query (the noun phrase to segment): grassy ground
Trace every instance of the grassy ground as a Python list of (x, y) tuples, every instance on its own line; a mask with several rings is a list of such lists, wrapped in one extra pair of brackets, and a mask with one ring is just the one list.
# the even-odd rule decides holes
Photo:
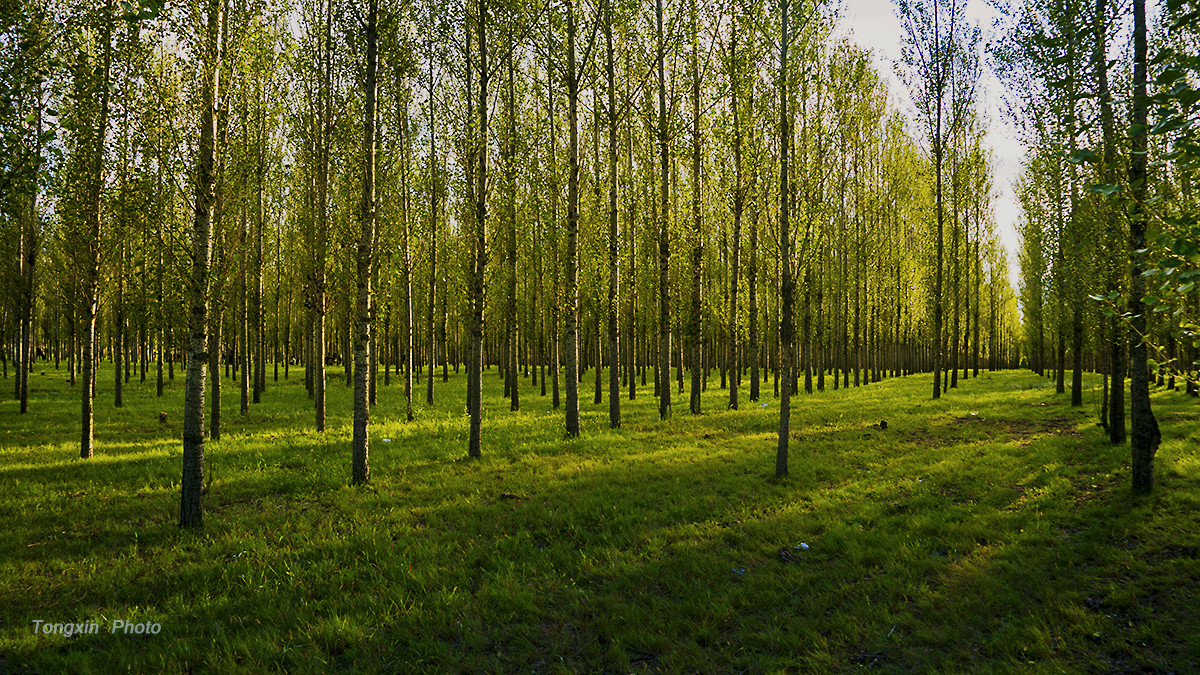
[[(592, 405), (589, 375), (580, 440), (564, 439), (561, 417), (525, 383), (522, 412), (508, 413), (494, 370), (486, 377), (483, 460), (467, 461), (462, 378), (437, 386), (438, 404), (404, 423), (401, 388), (381, 386), (372, 426), (370, 488), (350, 488), (350, 391), (330, 368), (329, 431), (315, 434), (299, 369), (242, 417), (227, 379), (224, 438), (206, 446), (211, 479), (203, 533), (178, 530), (182, 376), (159, 401), (150, 382), (128, 386), (125, 409), (112, 409), (110, 373), (102, 369), (94, 459), (77, 459), (78, 395), (59, 371), (30, 377), (31, 413), (21, 416), (12, 400), (0, 402), (0, 671), (25, 672), (547, 672), (1196, 672), (1200, 669), (1200, 527), (1200, 422), (1195, 401), (1173, 391), (1154, 394), (1164, 440), (1158, 456), (1156, 494), (1136, 501), (1129, 493), (1128, 447), (1111, 448), (1095, 425), (1095, 391), (1083, 409), (1071, 409), (1049, 382), (1023, 372), (987, 374), (932, 403), (926, 375), (795, 399), (790, 479), (774, 480), (776, 401), (723, 412), (724, 391), (709, 390), (700, 418), (681, 411), (662, 424), (647, 389), (624, 406), (625, 428), (607, 429), (607, 405)], [(67, 637), (33, 633), (33, 621), (98, 623), (99, 633)], [(112, 635), (113, 620), (158, 622), (159, 635)]]

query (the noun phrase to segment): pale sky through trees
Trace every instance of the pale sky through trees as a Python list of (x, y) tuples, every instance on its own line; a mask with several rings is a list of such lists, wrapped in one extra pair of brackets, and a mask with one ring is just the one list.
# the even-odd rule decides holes
[[(982, 110), (987, 123), (987, 141), (991, 149), (995, 183), (993, 189), (996, 197), (993, 201), (998, 236), (1006, 249), (1009, 268), (1009, 281), (1014, 289), (1019, 288), (1017, 255), (1019, 240), (1016, 226), (1021, 212), (1013, 189), (1021, 170), (1021, 161), (1026, 151), (1004, 111), (1001, 94), (1003, 86), (988, 67), (985, 55), (983, 73), (979, 92)], [(836, 37), (846, 37), (860, 46), (871, 51), (876, 68), (888, 80), (894, 104), (908, 110), (910, 120), (916, 117), (906, 88), (896, 75), (894, 65), (900, 57), (903, 30), (897, 17), (893, 0), (842, 0), (840, 8), (841, 17), (835, 32)], [(995, 38), (992, 26), (998, 13), (982, 0), (968, 0), (966, 16), (982, 28), (985, 43)]]

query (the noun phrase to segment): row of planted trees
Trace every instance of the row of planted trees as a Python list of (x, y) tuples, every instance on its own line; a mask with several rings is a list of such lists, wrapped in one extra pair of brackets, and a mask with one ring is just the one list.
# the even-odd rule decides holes
[[(1197, 396), (1200, 361), (1200, 333), (1196, 324), (1200, 307), (1197, 207), (1191, 188), (1199, 151), (1194, 138), (1199, 64), (1196, 59), (1200, 13), (1188, 3), (1168, 3), (1155, 26), (1148, 25), (1144, 3), (1135, 1), (1132, 12), (1103, 0), (1067, 0), (1061, 3), (1014, 3), (1008, 14), (1009, 39), (998, 59), (1016, 100), (1030, 148), (1018, 194), (1023, 209), (1021, 265), (1022, 305), (1030, 368), (1055, 380), (1059, 394), (1070, 388), (1072, 406), (1084, 405), (1083, 372), (1090, 369), (1104, 373), (1098, 416), (1114, 445), (1126, 442), (1128, 393), (1135, 491), (1152, 489), (1152, 462), (1160, 436), (1149, 398), (1151, 383)], [(1131, 36), (1130, 45), (1121, 44), (1121, 36)]]
[(980, 47), (957, 6), (901, 5), (910, 47), (905, 65), (918, 115), (907, 121), (865, 52), (831, 38), (833, 17), (811, 3), (519, 3), (272, 3), (208, 0), (197, 8), (132, 5), (37, 7), (4, 27), (20, 46), (9, 70), (13, 158), (5, 168), (5, 245), (15, 248), (4, 308), (4, 355), (13, 354), (17, 396), (26, 406), (25, 375), (38, 358), (61, 360), (82, 383), (84, 457), (92, 454), (92, 405), (101, 357), (112, 360), (115, 406), (129, 376), (158, 377), (160, 396), (177, 363), (186, 365), (183, 523), (199, 524), (204, 438), (220, 436), (222, 368), (234, 378), (243, 415), (296, 364), (303, 368), (319, 431), (325, 428), (326, 365), (339, 365), (354, 393), (354, 481), (369, 480), (367, 417), (378, 386), (402, 381), (409, 420), (444, 390), (451, 371), (466, 370), (471, 456), (480, 455), (483, 370), (496, 366), (512, 411), (531, 393), (563, 408), (567, 435), (579, 435), (580, 390), (589, 382), (618, 427), (622, 400), (652, 393), (665, 420), (686, 393), (690, 413), (759, 400), (766, 388), (781, 400), (779, 474), (785, 474), (790, 396), (919, 372), (933, 373), (935, 397), (983, 369), (1015, 367), (1025, 349), (992, 216), (990, 167), (974, 99)]

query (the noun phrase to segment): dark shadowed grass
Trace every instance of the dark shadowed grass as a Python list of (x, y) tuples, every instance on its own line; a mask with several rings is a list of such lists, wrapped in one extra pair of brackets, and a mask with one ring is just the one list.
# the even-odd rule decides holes
[[(350, 394), (339, 369), (330, 369), (328, 432), (315, 434), (300, 369), (242, 417), (228, 378), (222, 441), (207, 444), (206, 527), (199, 533), (178, 530), (182, 376), (157, 400), (152, 383), (130, 383), (124, 410), (111, 408), (111, 382), (102, 375), (97, 402), (97, 456), (77, 459), (78, 393), (59, 372), (30, 377), (31, 414), (18, 416), (13, 400), (0, 404), (0, 672), (185, 672), (842, 672), (1187, 672), (1200, 670), (1200, 622), (1195, 611), (1200, 581), (1200, 421), (1196, 402), (1175, 391), (1154, 394), (1164, 439), (1157, 464), (1158, 491), (1144, 500), (1129, 495), (1128, 446), (1112, 449), (1095, 423), (1094, 391), (1083, 409), (1071, 409), (1048, 381), (1020, 372), (986, 374), (933, 403), (925, 375), (795, 398), (790, 478), (773, 479), (777, 401), (743, 402), (743, 411), (723, 411), (727, 392), (709, 389), (700, 418), (683, 411), (660, 423), (652, 395), (623, 401), (624, 429), (607, 429), (607, 404), (592, 405), (588, 376), (580, 439), (565, 439), (562, 416), (524, 382), (521, 413), (509, 413), (495, 370), (486, 375), (483, 459), (467, 462), (463, 379), (436, 383), (437, 406), (417, 405), (417, 421), (404, 423), (401, 387), (379, 385), (380, 404), (373, 413), (370, 487), (350, 488)], [(34, 634), (33, 620), (99, 623), (99, 634), (72, 636)], [(111, 635), (110, 624), (115, 620), (160, 622), (159, 636)]]

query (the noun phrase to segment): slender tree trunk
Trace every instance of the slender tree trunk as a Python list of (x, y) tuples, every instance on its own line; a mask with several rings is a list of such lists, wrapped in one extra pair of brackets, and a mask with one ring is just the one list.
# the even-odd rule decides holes
[(374, 175), (377, 60), (377, 0), (369, 0), (366, 35), (365, 105), (363, 131), (363, 178), (360, 217), (361, 229), (357, 249), (357, 277), (355, 361), (354, 402), (352, 449), (352, 482), (357, 485), (369, 483), (369, 430), (368, 369), (372, 315), (371, 289), (375, 215)]
[(609, 139), (608, 148), (608, 234), (609, 274), (607, 315), (608, 319), (609, 401), (609, 420), (611, 429), (621, 427), (620, 392), (621, 360), (619, 350), (619, 234), (617, 184), (617, 125), (614, 48), (612, 36), (613, 13), (612, 0), (604, 0), (606, 13), (604, 27), (606, 44), (607, 110)]
[(660, 160), (661, 203), (657, 227), (659, 258), (659, 348), (658, 378), (661, 383), (659, 390), (659, 410), (661, 419), (667, 419), (671, 413), (670, 372), (671, 344), (671, 328), (669, 282), (670, 261), (669, 232), (670, 217), (669, 210), (670, 165), (665, 73), (664, 67), (666, 44), (663, 29), (663, 0), (656, 0), (655, 8), (657, 45), (658, 113), (658, 137)]
[[(118, 244), (117, 265), (117, 291), (113, 309), (114, 346), (113, 353), (114, 377), (114, 407), (119, 408), (123, 407), (123, 386), (122, 371), (126, 366), (125, 343), (127, 339), (124, 312), (124, 278), (125, 248), (124, 241)], [(123, 239), (127, 234), (122, 231), (118, 236)]]
[[(935, 192), (937, 231), (934, 306), (934, 325), (932, 362), (933, 384), (933, 399), (939, 399), (941, 394), (943, 299), (944, 220), (944, 210), (942, 188), (943, 157), (944, 145), (942, 134), (942, 101), (941, 90), (936, 91), (935, 133), (933, 143), (935, 170)], [(937, 12), (935, 10), (935, 35), (937, 34), (936, 25)]]
[[(506, 319), (506, 360), (505, 364), (506, 386), (510, 400), (510, 411), (520, 411), (520, 374), (518, 370), (518, 355), (517, 262), (517, 223), (516, 208), (517, 194), (515, 86), (515, 73), (513, 54), (511, 48), (505, 57), (508, 77), (506, 97), (507, 121), (507, 141), (505, 151), (505, 186), (507, 202), (507, 277), (506, 300), (507, 304)], [(513, 44), (511, 24), (508, 34), (508, 43)]]
[(736, 411), (739, 406), (738, 396), (740, 381), (740, 367), (738, 361), (739, 338), (738, 305), (738, 291), (742, 218), (745, 198), (742, 170), (742, 133), (740, 117), (740, 85), (739, 81), (740, 65), (737, 52), (738, 28), (738, 18), (735, 10), (731, 19), (729, 76), (730, 80), (730, 108), (732, 116), (734, 151), (733, 227), (730, 266), (729, 312), (726, 335), (726, 366), (729, 373), (729, 408)]
[(95, 352), (97, 340), (96, 326), (99, 300), (101, 249), (102, 194), (104, 183), (104, 166), (109, 107), (109, 77), (111, 69), (111, 22), (112, 1), (108, 0), (102, 22), (102, 37), (104, 54), (99, 83), (100, 109), (95, 129), (88, 211), (88, 231), (85, 244), (87, 257), (83, 288), (83, 318), (82, 361), (81, 413), (82, 425), (80, 453), (82, 458), (92, 458), (94, 443), (94, 429), (93, 408), (95, 389)]
[(316, 239), (313, 310), (315, 314), (313, 337), (313, 358), (314, 366), (313, 381), (316, 430), (321, 433), (325, 430), (326, 358), (326, 287), (325, 271), (328, 242), (328, 189), (332, 124), (330, 118), (332, 114), (332, 66), (331, 62), (332, 0), (326, 0), (326, 19), (323, 61), (324, 75), (322, 86), (318, 124), (319, 145), (318, 150)]
[(468, 456), (475, 458), (480, 457), (481, 411), (483, 359), (484, 305), (484, 279), (487, 256), (486, 244), (487, 194), (487, 153), (488, 73), (486, 31), (487, 9), (486, 0), (479, 0), (477, 22), (480, 57), (479, 74), (478, 125), (474, 141), (477, 164), (477, 184), (474, 195), (476, 228), (470, 281), (471, 290), (470, 345), (468, 369), (468, 404), (470, 416), (470, 430)]
[(779, 86), (780, 102), (780, 246), (781, 269), (780, 378), (783, 382), (780, 398), (780, 411), (777, 452), (775, 468), (776, 478), (788, 476), (788, 450), (790, 433), (791, 363), (793, 336), (792, 318), (793, 310), (793, 284), (791, 272), (791, 250), (789, 214), (789, 190), (788, 173), (790, 130), (787, 73), (789, 38), (788, 30), (789, 16), (789, 0), (780, 0), (781, 25)]
[(400, 203), (402, 240), (402, 263), (405, 300), (404, 311), (405, 322), (404, 337), (406, 341), (404, 387), (406, 421), (414, 421), (413, 396), (413, 378), (417, 362), (414, 343), (415, 331), (413, 292), (413, 264), (411, 252), (411, 229), (409, 217), (410, 206), (411, 160), (412, 149), (410, 124), (408, 114), (410, 92), (406, 84), (401, 82), (398, 76), (396, 86), (397, 124), (401, 138), (400, 157), (401, 185)]
[(206, 357), (206, 341), (212, 211), (215, 200), (214, 160), (216, 128), (216, 103), (219, 98), (221, 44), (218, 38), (223, 20), (221, 0), (209, 0), (205, 49), (207, 57), (202, 80), (198, 151), (196, 194), (193, 233), (193, 264), (190, 288), (189, 350), (183, 418), (183, 446), (180, 527), (199, 528), (203, 522), (204, 436), (204, 397)]
[[(1146, 235), (1147, 221), (1145, 206), (1147, 194), (1147, 141), (1145, 132), (1132, 135), (1129, 168), (1129, 181), (1133, 199), (1130, 209), (1130, 242), (1131, 287), (1129, 310), (1132, 317), (1130, 334), (1131, 402), (1132, 489), (1137, 494), (1148, 494), (1153, 488), (1153, 461), (1161, 436), (1150, 402), (1147, 345), (1145, 338), (1147, 327), (1143, 297), (1145, 293), (1145, 278), (1141, 275), (1146, 265)], [(1147, 58), (1145, 0), (1134, 0), (1134, 84), (1132, 124), (1144, 129), (1147, 122)]]
[(758, 299), (757, 295), (758, 285), (758, 208), (751, 207), (750, 254), (747, 276), (749, 312), (748, 343), (750, 370), (750, 401), (757, 402), (760, 396), (760, 379), (759, 374), (760, 366), (758, 319)]
[[(249, 323), (249, 298), (248, 275), (249, 253), (247, 244), (248, 232), (248, 221), (245, 206), (241, 206), (239, 215), (240, 225), (238, 258), (240, 270), (238, 319), (237, 353), (239, 369), (240, 413), (245, 416), (249, 408), (251, 357)], [(247, 148), (243, 142), (243, 154)], [(243, 129), (245, 125), (245, 118), (243, 114)]]
[(691, 260), (691, 309), (690, 326), (688, 330), (690, 343), (690, 392), (689, 409), (694, 416), (701, 413), (701, 376), (703, 341), (701, 307), (701, 290), (703, 259), (703, 244), (701, 198), (701, 159), (700, 106), (699, 39), (696, 0), (691, 1), (692, 37), (691, 63), (692, 77), (692, 200), (693, 222)]
[(566, 385), (566, 434), (575, 438), (580, 435), (578, 390), (580, 378), (579, 327), (579, 293), (577, 277), (578, 261), (578, 218), (579, 187), (578, 106), (579, 84), (577, 80), (575, 45), (576, 31), (573, 0), (566, 0), (567, 55), (566, 79), (569, 113), (569, 161), (567, 214), (568, 218), (566, 265), (566, 307), (567, 311), (565, 333), (566, 365), (565, 371)]
[[(428, 107), (430, 132), (429, 137), (430, 247), (429, 254), (430, 266), (427, 321), (429, 375), (426, 384), (426, 403), (431, 407), (434, 402), (434, 371), (436, 366), (437, 352), (434, 329), (435, 299), (437, 295), (438, 262), (438, 179), (436, 161), (437, 156), (436, 151), (435, 116), (434, 60), (431, 53), (429, 60), (429, 102)], [(432, 15), (433, 6), (431, 1), (430, 10)], [(431, 48), (433, 44), (431, 35)]]
[[(1107, 0), (1096, 0), (1096, 14), (1094, 24), (1096, 36), (1092, 65), (1097, 75), (1097, 92), (1103, 141), (1101, 173), (1103, 182), (1110, 184), (1115, 182), (1116, 160), (1114, 117), (1107, 73), (1107, 39), (1108, 21)], [(1111, 443), (1115, 445), (1124, 443), (1126, 439), (1125, 396), (1125, 372), (1124, 351), (1126, 342), (1121, 317), (1114, 315), (1107, 324), (1109, 343), (1109, 374), (1110, 378), (1106, 425)], [(1128, 235), (1116, 209), (1109, 204), (1100, 204), (1102, 216), (1107, 223), (1105, 239), (1115, 259), (1109, 259), (1106, 286), (1111, 293), (1121, 291), (1120, 268)]]

